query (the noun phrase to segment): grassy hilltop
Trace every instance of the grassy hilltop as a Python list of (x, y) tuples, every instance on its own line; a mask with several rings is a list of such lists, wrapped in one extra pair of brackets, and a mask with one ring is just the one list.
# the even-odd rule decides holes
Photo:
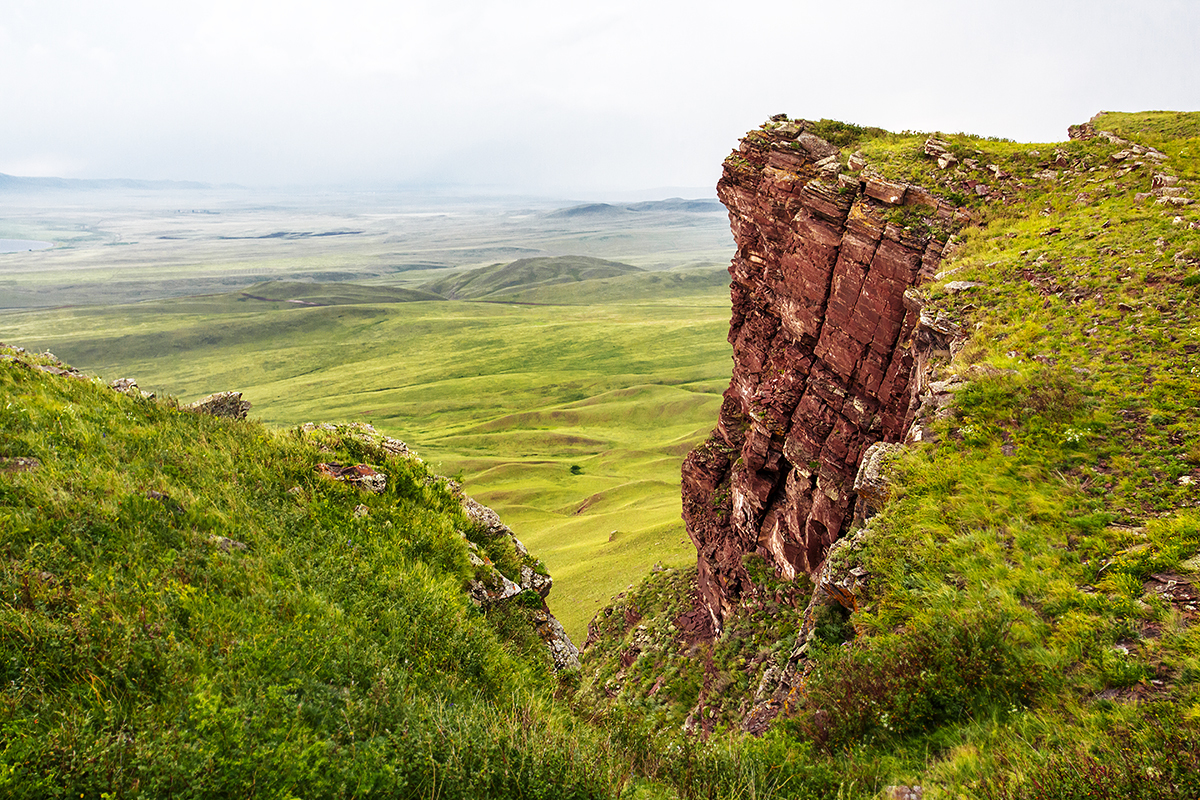
[[(890, 499), (881, 515), (834, 557), (836, 573), (858, 576), (854, 603), (826, 605), (818, 612), (815, 643), (796, 665), (804, 676), (772, 734), (790, 754), (765, 796), (873, 796), (886, 786), (922, 786), (925, 797), (1047, 798), (1084, 797), (1195, 797), (1200, 790), (1200, 349), (1200, 217), (1190, 199), (1200, 195), (1200, 114), (1101, 114), (1093, 125), (1121, 136), (1036, 146), (960, 135), (939, 137), (956, 162), (939, 168), (923, 134), (899, 135), (825, 122), (818, 125), (861, 167), (955, 198), (976, 220), (955, 236), (937, 279), (921, 288), (929, 305), (958, 321), (970, 337), (934, 378), (953, 386), (953, 399), (933, 429), (933, 442), (909, 447), (891, 465)], [(695, 643), (679, 625), (690, 604), (695, 572), (664, 570), (606, 609), (600, 623), (606, 635), (584, 658), (584, 702), (639, 716), (648, 731), (690, 726), (733, 734), (766, 678), (789, 662), (812, 585), (783, 583), (754, 560), (747, 564), (758, 585), (716, 644)], [(916, 233), (935, 230), (938, 220), (902, 207), (892, 220)]]
[(630, 265), (588, 257), (546, 257), (522, 259), (506, 264), (496, 264), (441, 278), (425, 284), (424, 289), (450, 299), (501, 300), (517, 300), (527, 291), (546, 286), (616, 277), (643, 271)]

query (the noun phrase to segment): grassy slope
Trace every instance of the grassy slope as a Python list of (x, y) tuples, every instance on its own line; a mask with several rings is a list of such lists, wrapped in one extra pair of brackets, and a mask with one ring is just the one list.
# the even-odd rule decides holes
[[(263, 303), (235, 294), (102, 309), (74, 309), (8, 315), (4, 337), (33, 349), (50, 349), (70, 362), (111, 379), (130, 375), (144, 387), (188, 401), (213, 391), (238, 388), (256, 405), (251, 414), (271, 424), (294, 424), (311, 420), (363, 420), (408, 442), (445, 474), (463, 474), (468, 492), (493, 507), (546, 562), (557, 582), (550, 605), (577, 640), (597, 607), (657, 561), (681, 566), (694, 558), (679, 519), (678, 465), (683, 455), (710, 430), (728, 371), (726, 279), (714, 288), (706, 278), (696, 293), (685, 279), (679, 296), (659, 290), (660, 300), (551, 307), (452, 302), (310, 307)], [(576, 284), (578, 301), (585, 288), (598, 281)], [(630, 275), (629, 280), (651, 281), (657, 276)], [(323, 291), (342, 292), (336, 283)]]
[[(96, 382), (47, 375), (32, 368), (43, 360), (0, 350), (0, 523), (0, 793), (7, 797), (352, 797), (441, 796), (612, 797), (628, 773), (605, 743), (554, 708), (545, 651), (517, 609), (477, 612), (462, 589), (470, 570), (461, 531), (473, 531), (450, 488), (417, 461), (395, 457), (354, 433), (273, 431), (258, 423), (222, 421), (116, 393)], [(376, 495), (318, 476), (318, 461), (369, 462), (389, 476), (385, 492)], [(19, 469), (13, 458), (36, 458), (37, 469)]]
[[(960, 375), (971, 380), (936, 429), (937, 443), (911, 448), (895, 465), (893, 499), (845, 564), (866, 570), (855, 613), (823, 617), (807, 677), (769, 741), (798, 758), (758, 786), (759, 796), (871, 796), (887, 784), (921, 784), (927, 797), (1195, 797), (1200, 787), (1200, 621), (1195, 602), (1173, 601), (1162, 592), (1173, 574), (1200, 585), (1200, 382), (1200, 331), (1195, 314), (1200, 272), (1195, 206), (1171, 207), (1134, 194), (1149, 191), (1154, 164), (1111, 159), (1121, 147), (1099, 140), (1045, 146), (947, 136), (964, 170), (942, 172), (921, 154), (924, 136), (875, 134), (859, 144), (873, 168), (964, 199), (972, 179), (1007, 197), (972, 202), (983, 224), (968, 230), (937, 281), (923, 288), (933, 306), (953, 313), (972, 334), (970, 342), (937, 377)], [(787, 600), (796, 589), (767, 576), (715, 647), (691, 647), (672, 626), (693, 578), (671, 572), (659, 574), (617, 603), (607, 618), (613, 637), (586, 657), (583, 707), (602, 705), (615, 692), (617, 714), (642, 719), (650, 731), (678, 724), (696, 705), (697, 719), (736, 720), (764, 669), (790, 652), (798, 620)], [(1172, 157), (1162, 170), (1181, 177), (1194, 197), (1200, 115), (1108, 114), (1095, 124), (1160, 147)], [(954, 294), (942, 287), (952, 280), (981, 281), (983, 288)], [(925, 221), (898, 211), (896, 220), (919, 226)], [(997, 164), (1008, 177), (997, 181), (986, 165)], [(640, 652), (623, 668), (620, 654)]]

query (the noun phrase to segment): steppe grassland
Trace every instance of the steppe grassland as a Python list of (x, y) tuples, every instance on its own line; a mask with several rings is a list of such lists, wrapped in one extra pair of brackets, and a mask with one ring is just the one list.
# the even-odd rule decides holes
[[(538, 287), (518, 299), (550, 306), (453, 302), (375, 303), (314, 307), (249, 299), (240, 292), (115, 305), (4, 313), (0, 318), (0, 341), (52, 352), (80, 368), (107, 378), (135, 377), (142, 387), (189, 401), (218, 390), (239, 389), (255, 406), (251, 414), (275, 426), (327, 420), (361, 420), (410, 443), (439, 473), (462, 476), (468, 492), (495, 508), (550, 570), (557, 584), (549, 602), (572, 636), (580, 639), (593, 612), (657, 563), (681, 566), (695, 558), (679, 517), (679, 465), (685, 453), (711, 429), (729, 371), (727, 275), (713, 268), (661, 271), (577, 285)], [(352, 277), (336, 269), (357, 259), (356, 283), (415, 286), (421, 279), (449, 272), (418, 265), (471, 251), (493, 260), (519, 257), (514, 241), (533, 239), (548, 252), (569, 248), (607, 254), (607, 240), (625, 262), (653, 269), (665, 262), (720, 264), (728, 254), (707, 251), (721, 218), (696, 226), (630, 228), (601, 220), (584, 223), (417, 217), (419, 230), (391, 260), (411, 267), (384, 277), (378, 266), (383, 257), (364, 252), (384, 234), (294, 240), (218, 239), (226, 235), (263, 235), (279, 230), (369, 229), (331, 219), (290, 221), (283, 214), (264, 214), (258, 222), (248, 218), (191, 234), (192, 267), (184, 263), (189, 244), (164, 239), (179, 255), (158, 264), (166, 249), (116, 248), (82, 244), (72, 258), (102, 272), (111, 252), (128, 255), (128, 286), (101, 284), (122, 300), (135, 289), (162, 293), (164, 280), (203, 283), (226, 267), (204, 259), (237, 255), (223, 278), (245, 288), (258, 277)], [(95, 290), (64, 283), (74, 273), (65, 269), (27, 280), (8, 271), (7, 278), (63, 302)], [(345, 284), (313, 284), (310, 302), (347, 294)], [(306, 252), (315, 272), (288, 258), (255, 260), (269, 253)], [(248, 293), (276, 297), (264, 288)], [(148, 215), (142, 228), (156, 231)]]
[(679, 468), (683, 455), (711, 429), (730, 364), (724, 338), (728, 300), (715, 293), (656, 302), (553, 307), (437, 302), (302, 308), (260, 308), (253, 300), (226, 312), (220, 299), (205, 313), (194, 300), (140, 304), (112, 309), (75, 309), (10, 316), (5, 338), (46, 350), (108, 378), (135, 376), (143, 387), (191, 400), (215, 390), (238, 389), (255, 404), (255, 415), (272, 425), (292, 425), (312, 420), (362, 420), (412, 444), (440, 473), (462, 476), (468, 492), (496, 508), (557, 579), (551, 605), (573, 636), (580, 636), (596, 607), (645, 573), (654, 562), (681, 566), (695, 557), (679, 519)]

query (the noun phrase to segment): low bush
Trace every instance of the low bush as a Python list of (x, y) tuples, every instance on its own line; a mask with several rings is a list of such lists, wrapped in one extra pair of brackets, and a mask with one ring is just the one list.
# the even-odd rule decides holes
[(1030, 702), (1042, 687), (1040, 670), (1008, 638), (1009, 622), (1002, 614), (964, 614), (918, 631), (905, 631), (902, 636), (872, 638), (833, 648), (818, 649), (814, 667), (806, 681), (803, 709), (794, 726), (826, 752), (838, 751), (867, 741), (923, 735), (945, 724), (958, 723), (984, 712), (1013, 710)]

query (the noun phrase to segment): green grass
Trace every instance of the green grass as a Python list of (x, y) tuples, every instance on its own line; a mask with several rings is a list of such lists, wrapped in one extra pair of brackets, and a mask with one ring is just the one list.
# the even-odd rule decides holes
[[(255, 405), (251, 415), (275, 426), (311, 421), (366, 421), (411, 445), (443, 473), (462, 475), (468, 492), (497, 509), (519, 537), (544, 559), (557, 583), (549, 602), (572, 636), (581, 640), (587, 623), (600, 605), (657, 561), (682, 566), (695, 558), (680, 521), (679, 463), (712, 426), (728, 370), (726, 283), (696, 293), (685, 279), (678, 297), (662, 290), (658, 300), (550, 307), (458, 302), (421, 302), (304, 307), (251, 300), (241, 293), (113, 307), (8, 314), (0, 339), (51, 352), (105, 379), (133, 376), (143, 388), (190, 401), (216, 390), (239, 389)], [(346, 292), (344, 286), (287, 285), (316, 300)], [(281, 289), (273, 284), (250, 294)]]
[[(218, 420), (118, 393), (92, 381), (50, 376), (33, 368), (47, 359), (25, 357), (0, 361), (0, 750), (0, 793), (7, 797), (360, 797), (441, 796), (616, 797), (629, 771), (603, 736), (566, 716), (550, 699), (556, 686), (545, 654), (518, 606), (479, 612), (462, 588), (472, 573), (461, 534), (471, 527), (449, 485), (415, 460), (390, 455), (357, 435), (272, 430), (256, 422)], [(364, 459), (387, 475), (387, 488), (377, 495), (324, 478), (315, 470), (319, 461)], [(38, 459), (36, 469), (13, 469), (13, 458)]]
[(1100, 129), (1109, 130), (1122, 137), (1132, 139), (1149, 146), (1158, 148), (1172, 158), (1172, 165), (1178, 168), (1180, 177), (1192, 180), (1200, 179), (1200, 171), (1196, 157), (1200, 147), (1200, 112), (1185, 112), (1153, 111), (1137, 113), (1105, 112), (1096, 119), (1095, 124)]

